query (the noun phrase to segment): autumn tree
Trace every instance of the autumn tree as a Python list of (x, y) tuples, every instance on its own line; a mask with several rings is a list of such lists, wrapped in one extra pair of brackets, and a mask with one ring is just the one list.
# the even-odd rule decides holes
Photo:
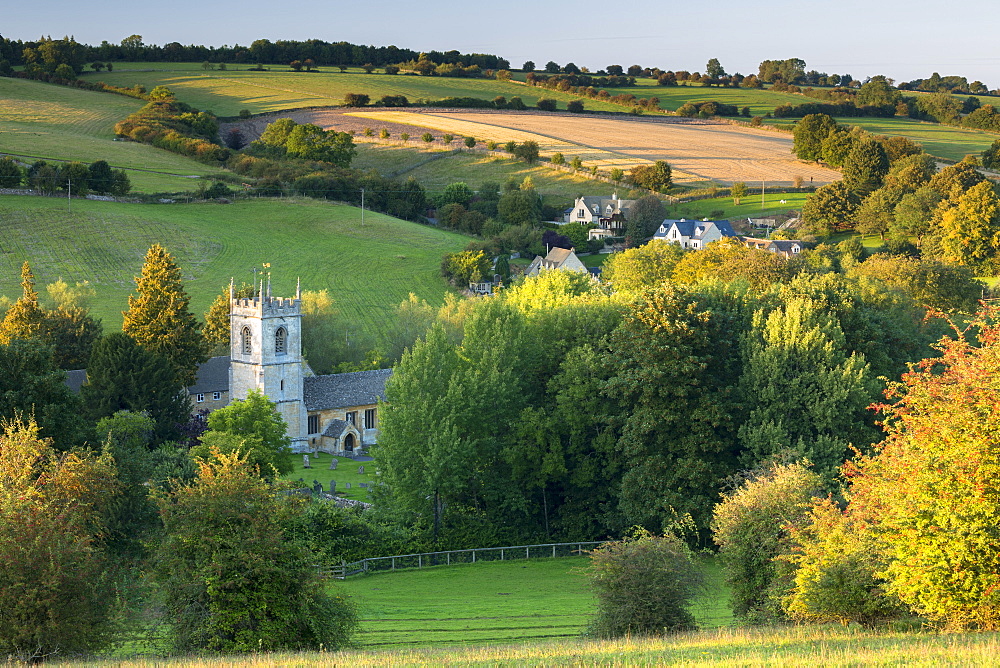
[(183, 287), (180, 268), (176, 264), (172, 256), (159, 244), (154, 244), (147, 252), (140, 276), (136, 277), (137, 295), (128, 297), (129, 310), (123, 313), (123, 332), (133, 338), (140, 346), (167, 359), (171, 364), (178, 379), (186, 385), (193, 385), (198, 365), (207, 359), (207, 352), (199, 323), (189, 309), (190, 299)]
[(0, 325), (0, 344), (5, 344), (14, 339), (31, 339), (38, 338), (42, 330), (44, 314), (39, 305), (38, 293), (35, 289), (35, 281), (28, 262), (24, 261), (21, 270), (21, 277), (22, 295), (8, 309)]
[(1000, 367), (1000, 333), (994, 309), (982, 312), (972, 328), (942, 340), (938, 346), (940, 356), (927, 359), (890, 388), (889, 403), (881, 406), (888, 435), (873, 455), (862, 459), (851, 476), (850, 505), (863, 510), (878, 541), (884, 546), (887, 564), (880, 574), (888, 581), (887, 588), (914, 612), (945, 628), (1000, 629), (1000, 554), (997, 522), (1000, 472), (1000, 426), (996, 409), (996, 369)]
[(806, 231), (821, 236), (826, 236), (838, 230), (852, 229), (855, 223), (854, 215), (860, 204), (860, 200), (857, 194), (842, 181), (838, 181), (818, 188), (807, 200), (802, 211), (804, 227)]
[(670, 280), (675, 266), (684, 254), (679, 245), (654, 240), (646, 244), (611, 255), (603, 266), (602, 279), (612, 286), (616, 292), (640, 292), (645, 289), (657, 287)]
[(941, 241), (942, 259), (948, 262), (974, 267), (994, 275), (998, 268), (995, 262), (1000, 246), (1000, 200), (993, 185), (987, 181), (983, 181), (962, 192), (941, 213)]
[(632, 183), (639, 187), (651, 190), (658, 190), (670, 188), (672, 184), (672, 170), (670, 165), (666, 161), (658, 160), (652, 165), (640, 165), (630, 170), (630, 179)]
[(200, 460), (195, 481), (155, 496), (166, 533), (158, 551), (155, 576), (163, 591), (174, 644), (179, 651), (251, 652), (310, 649), (333, 649), (346, 645), (357, 624), (353, 608), (344, 597), (325, 593), (328, 586), (319, 581), (310, 553), (303, 543), (287, 533), (285, 527), (293, 523), (297, 500), (277, 493), (240, 454), (215, 453), (210, 461)]
[(23, 662), (39, 662), (50, 656), (102, 650), (112, 639), (111, 613), (114, 600), (105, 572), (106, 560), (100, 541), (104, 515), (114, 494), (116, 473), (110, 458), (81, 451), (60, 455), (50, 440), (42, 437), (36, 423), (19, 419), (2, 422), (0, 437), (0, 567), (0, 654)]

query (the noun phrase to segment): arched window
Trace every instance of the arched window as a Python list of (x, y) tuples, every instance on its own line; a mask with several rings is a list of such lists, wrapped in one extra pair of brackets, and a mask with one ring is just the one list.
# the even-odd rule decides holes
[(243, 327), (241, 334), (241, 338), (242, 352), (245, 354), (252, 354), (252, 339), (251, 332), (249, 327)]
[(275, 334), (275, 353), (278, 355), (283, 355), (287, 353), (287, 330), (283, 327), (279, 327)]

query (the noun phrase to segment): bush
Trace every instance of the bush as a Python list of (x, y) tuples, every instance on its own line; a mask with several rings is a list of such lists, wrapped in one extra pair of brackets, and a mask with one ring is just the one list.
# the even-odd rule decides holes
[(352, 107), (360, 107), (368, 105), (370, 98), (367, 94), (349, 93), (345, 95), (344, 102), (345, 106)]
[(584, 102), (581, 100), (573, 100), (567, 103), (567, 111), (574, 113), (582, 113), (584, 110)]
[(723, 496), (723, 500), (714, 510), (712, 529), (732, 592), (733, 611), (736, 615), (753, 620), (773, 621), (785, 617), (780, 601), (789, 592), (792, 567), (788, 562), (776, 562), (774, 558), (791, 552), (789, 527), (805, 525), (814, 495), (822, 488), (822, 478), (803, 464), (776, 465), (746, 481), (736, 490)]
[(599, 637), (612, 638), (628, 635), (656, 634), (695, 628), (694, 617), (688, 609), (702, 585), (702, 576), (690, 550), (684, 541), (672, 535), (654, 536), (638, 528), (632, 536), (620, 541), (606, 543), (591, 553), (591, 562), (588, 573), (591, 586), (598, 600), (597, 612), (590, 625), (590, 632)]
[(557, 107), (557, 101), (553, 99), (544, 98), (540, 98), (537, 103), (537, 108), (544, 111), (556, 111)]

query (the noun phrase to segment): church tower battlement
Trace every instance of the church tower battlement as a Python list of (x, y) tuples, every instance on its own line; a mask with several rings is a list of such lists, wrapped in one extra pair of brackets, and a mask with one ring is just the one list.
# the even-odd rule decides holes
[(265, 281), (261, 280), (259, 289), (253, 297), (237, 298), (231, 283), (230, 290), (230, 398), (236, 400), (245, 399), (251, 391), (257, 390), (273, 402), (287, 424), (293, 452), (309, 449), (306, 438), (307, 416), (304, 400), (303, 361), (301, 350), (301, 288), (297, 286), (295, 298), (271, 297), (270, 277)]

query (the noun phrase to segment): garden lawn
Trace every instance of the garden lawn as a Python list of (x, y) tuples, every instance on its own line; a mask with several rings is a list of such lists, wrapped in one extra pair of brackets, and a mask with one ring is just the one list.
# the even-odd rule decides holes
[[(595, 604), (583, 571), (590, 562), (585, 556), (565, 558), (498, 561), (369, 574), (348, 578), (335, 586), (354, 597), (360, 607), (362, 630), (359, 640), (362, 646), (436, 646), (461, 643), (478, 644), (579, 635), (584, 632)], [(722, 572), (713, 558), (704, 558), (708, 587), (692, 609), (701, 627), (713, 627), (731, 623), (732, 617), (728, 607), (728, 591), (722, 579)]]
[(683, 202), (673, 205), (666, 204), (668, 217), (694, 219), (710, 218), (723, 219), (746, 218), (758, 218), (791, 213), (798, 214), (810, 193), (765, 193), (762, 204), (760, 192), (753, 194), (753, 184), (749, 182), (750, 194), (742, 199), (740, 205), (734, 205), (732, 197), (723, 197)]
[[(367, 94), (373, 102), (386, 95), (403, 95), (413, 102), (451, 97), (473, 97), (491, 100), (500, 94), (508, 98), (520, 95), (526, 105), (534, 106), (541, 97), (556, 99), (561, 109), (579, 96), (531, 87), (518, 83), (493, 80), (400, 75), (368, 74), (355, 67), (342, 74), (337, 67), (323, 67), (313, 72), (294, 72), (285, 65), (269, 65), (270, 71), (260, 72), (247, 71), (248, 65), (230, 65), (226, 71), (205, 71), (198, 63), (129, 63), (115, 66), (114, 72), (86, 73), (83, 79), (130, 87), (140, 83), (150, 90), (157, 85), (164, 85), (174, 92), (180, 100), (223, 116), (235, 116), (244, 108), (255, 114), (303, 107), (341, 105), (347, 93)], [(586, 99), (585, 106), (589, 110), (624, 111), (622, 106)]]
[(374, 337), (395, 314), (395, 309), (411, 292), (433, 304), (441, 304), (448, 288), (438, 272), (443, 254), (463, 249), (469, 238), (372, 212), (365, 212), (365, 227), (360, 226), (360, 209), (311, 199), (241, 200), (229, 205), (213, 204), (140, 205), (74, 200), (69, 214), (65, 198), (0, 196), (0, 295), (16, 298), (20, 293), (20, 266), (25, 259), (30, 262), (40, 289), (61, 277), (70, 282), (89, 280), (98, 293), (91, 307), (92, 314), (103, 319), (106, 332), (118, 329), (148, 246), (159, 242), (171, 252), (182, 269), (193, 312), (200, 316), (231, 279), (250, 282), (263, 263), (271, 263), (274, 295), (291, 296), (300, 277), (303, 290), (328, 290), (345, 320), (360, 331)]
[(46, 83), (10, 78), (0, 78), (0, 153), (15, 155), (20, 162), (31, 163), (37, 159), (90, 162), (103, 159), (116, 168), (125, 168), (135, 192), (192, 191), (197, 185), (193, 178), (213, 174), (219, 170), (182, 156), (139, 143), (114, 140), (114, 124), (145, 105), (143, 101), (121, 95), (88, 91)]

